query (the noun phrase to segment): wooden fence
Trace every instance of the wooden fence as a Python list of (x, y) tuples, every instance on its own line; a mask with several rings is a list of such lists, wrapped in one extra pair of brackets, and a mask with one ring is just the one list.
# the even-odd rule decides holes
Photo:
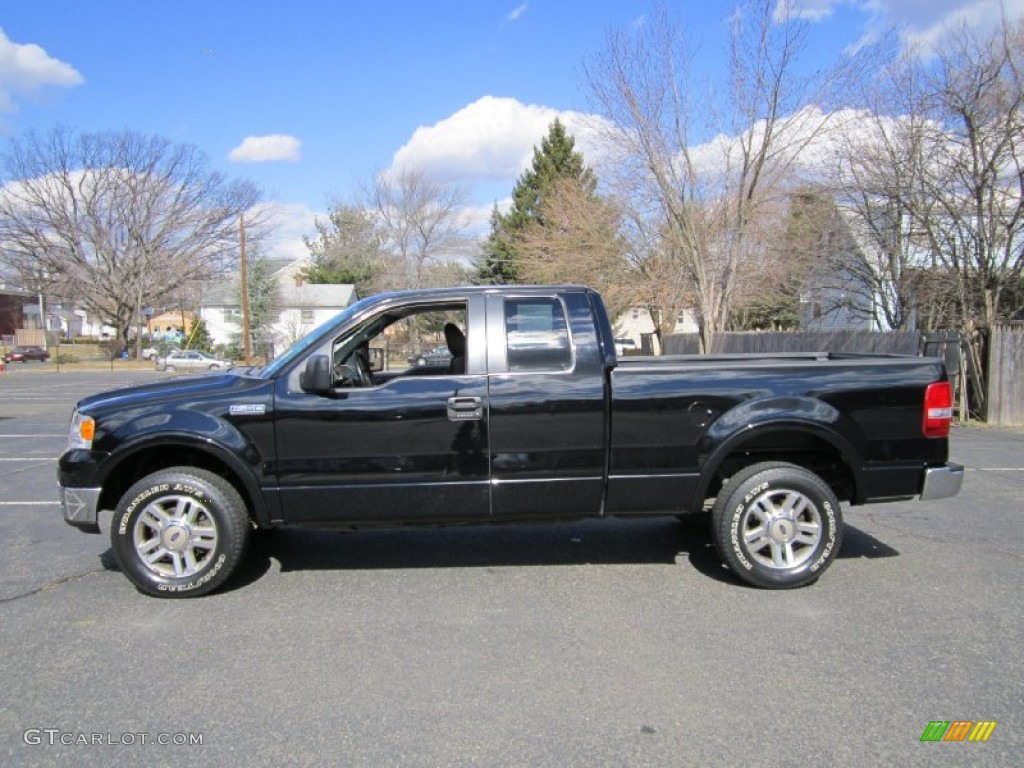
[(991, 330), (988, 342), (988, 422), (993, 425), (1006, 426), (1024, 426), (1024, 327), (998, 327)]
[[(868, 331), (837, 330), (831, 331), (788, 332), (727, 332), (714, 334), (712, 342), (712, 353), (747, 353), (816, 352), (823, 351), (857, 353), (884, 353), (918, 355), (920, 351), (921, 337), (918, 332), (902, 332), (880, 333)], [(696, 354), (699, 350), (698, 334), (675, 334), (665, 337), (664, 354)]]

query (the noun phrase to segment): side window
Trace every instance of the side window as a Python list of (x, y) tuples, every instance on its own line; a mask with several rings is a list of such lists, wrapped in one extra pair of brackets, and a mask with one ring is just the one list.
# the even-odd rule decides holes
[(505, 300), (505, 323), (508, 367), (509, 371), (564, 371), (570, 369), (572, 364), (571, 348), (564, 311), (560, 302), (551, 298), (510, 298)]
[[(333, 341), (331, 355), (336, 377), (344, 381), (336, 386), (374, 386), (400, 377), (445, 375), (465, 372), (468, 307), (467, 301), (448, 301), (443, 303), (400, 306), (370, 318), (359, 327), (350, 328)], [(373, 375), (358, 383), (352, 383), (350, 369), (359, 367), (356, 356), (362, 356), (363, 367), (371, 370)], [(458, 331), (451, 334), (456, 348), (452, 350), (445, 332), (446, 326), (454, 326)], [(457, 344), (456, 336), (462, 336), (462, 345)]]

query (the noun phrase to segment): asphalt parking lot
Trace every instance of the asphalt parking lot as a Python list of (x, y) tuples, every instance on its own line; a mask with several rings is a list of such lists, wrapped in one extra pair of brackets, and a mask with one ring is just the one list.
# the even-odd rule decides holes
[[(284, 530), (257, 538), (241, 573), (219, 592), (199, 600), (159, 600), (140, 595), (116, 569), (106, 534), (87, 536), (62, 523), (54, 472), (74, 400), (93, 391), (163, 376), (152, 371), (60, 373), (17, 370), (0, 378), (0, 765), (297, 765), (404, 766), (1019, 765), (1024, 744), (1024, 589), (1024, 431), (954, 428), (952, 458), (969, 467), (963, 490), (954, 499), (844, 509), (847, 526), (840, 558), (818, 585), (786, 593), (744, 587), (720, 566), (703, 525), (666, 518), (536, 526), (407, 530), (353, 534)], [(924, 729), (934, 720), (997, 721), (987, 743), (920, 742)]]

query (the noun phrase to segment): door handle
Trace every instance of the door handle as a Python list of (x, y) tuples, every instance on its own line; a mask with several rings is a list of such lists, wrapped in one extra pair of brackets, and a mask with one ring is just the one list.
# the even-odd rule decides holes
[(447, 404), (447, 413), (449, 421), (461, 421), (478, 420), (482, 419), (483, 415), (482, 399), (479, 397), (460, 397), (456, 396), (448, 399)]

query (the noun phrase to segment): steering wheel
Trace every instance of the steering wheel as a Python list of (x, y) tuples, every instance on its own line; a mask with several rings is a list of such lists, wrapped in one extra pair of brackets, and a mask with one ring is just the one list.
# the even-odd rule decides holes
[(363, 356), (357, 351), (351, 354), (344, 363), (336, 364), (333, 369), (333, 373), (336, 386), (365, 387), (371, 387), (375, 386), (372, 374)]

